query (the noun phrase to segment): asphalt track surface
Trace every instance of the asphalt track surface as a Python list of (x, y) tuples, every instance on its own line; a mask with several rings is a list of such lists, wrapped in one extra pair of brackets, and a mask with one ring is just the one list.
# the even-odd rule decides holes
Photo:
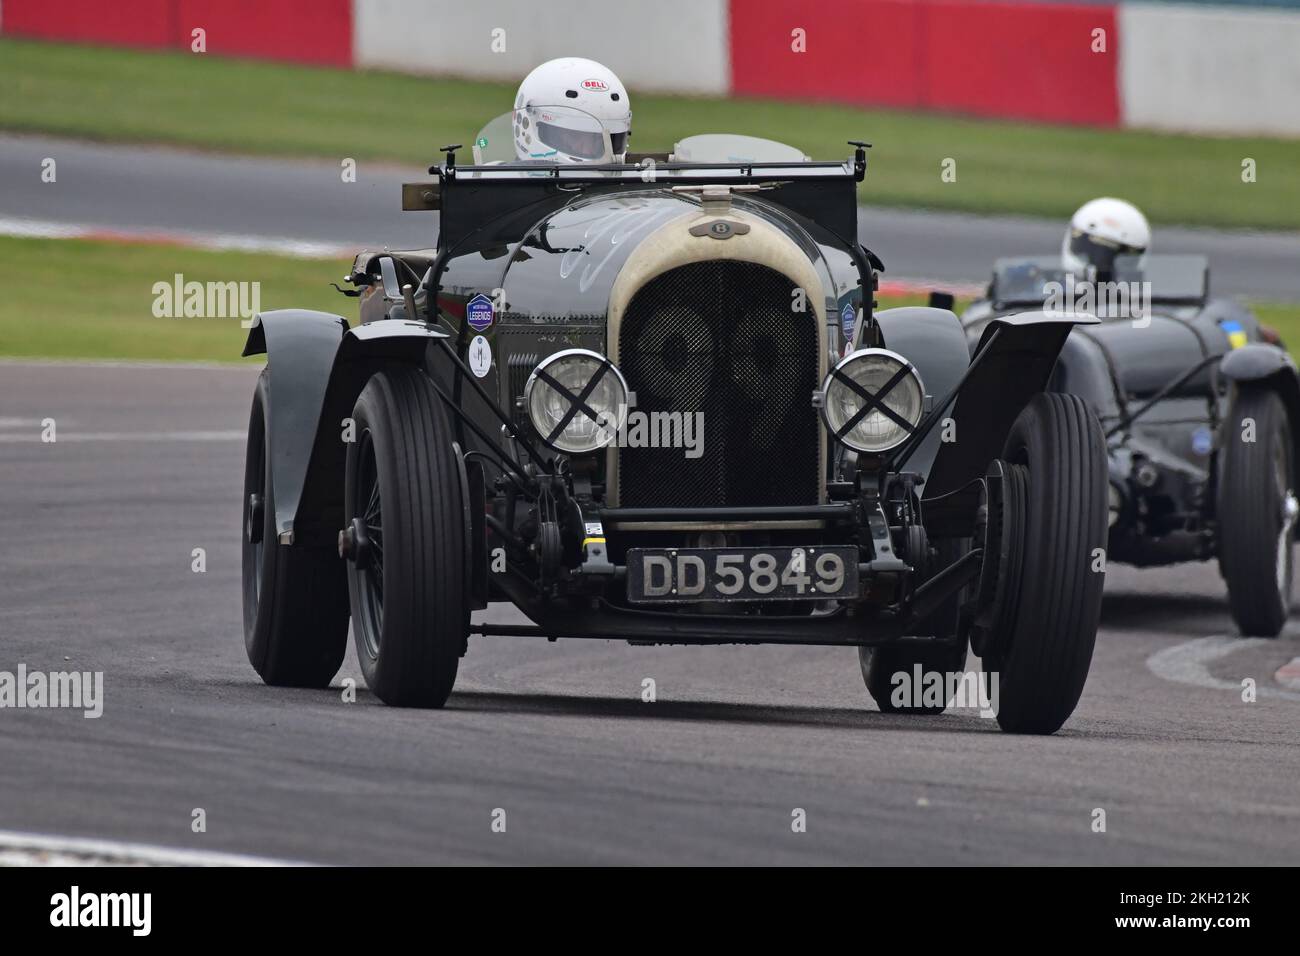
[[(612, 642), (474, 638), (449, 705), (440, 712), (388, 709), (367, 694), (351, 650), (330, 691), (281, 690), (262, 685), (244, 657), (240, 606), (239, 523), (244, 428), (256, 369), (0, 364), (0, 528), (0, 669), (104, 671), (104, 713), (96, 720), (70, 710), (0, 709), (0, 829), (327, 863), (517, 862), (602, 863), (1187, 863), (1294, 864), (1299, 862), (1300, 696), (1273, 675), (1300, 653), (1296, 622), (1276, 641), (1235, 641), (1214, 566), (1142, 572), (1112, 567), (1091, 676), (1076, 714), (1055, 737), (1014, 737), (969, 710), (932, 718), (882, 716), (868, 700), (852, 650), (773, 647), (643, 648)], [(1259, 700), (1242, 702), (1239, 682), (1255, 679)], [(56, 419), (56, 443), (39, 441), (44, 418)], [(807, 832), (791, 832), (795, 807), (807, 811)], [(645, 678), (656, 680), (657, 702), (640, 700)], [(193, 548), (206, 550), (206, 572), (192, 571)], [(195, 808), (206, 811), (206, 833), (190, 830)], [(359, 683), (355, 703), (342, 700), (347, 677)], [(1091, 830), (1097, 807), (1106, 810), (1106, 833)], [(496, 809), (506, 811), (506, 832), (490, 828)]]
[[(0, 134), (0, 233), (26, 222), (31, 229), (78, 223), (108, 230), (262, 239), (309, 251), (317, 244), (349, 252), (361, 247), (420, 248), (432, 245), (437, 222), (432, 214), (400, 212), (400, 182), (428, 179), (424, 170), (361, 162), (354, 183), (343, 183), (340, 163), (216, 156), (164, 148), (92, 144), (42, 137)], [(1013, 218), (867, 208), (860, 217), (861, 240), (886, 263), (885, 280), (918, 279), (957, 284), (986, 283), (996, 256), (1029, 254), (1050, 255), (1059, 249), (1065, 223)], [(1300, 234), (1230, 232), (1166, 227), (1155, 222), (1155, 248), (1162, 252), (1205, 253), (1211, 258), (1213, 292), (1273, 301), (1300, 301)], [(40, 182), (43, 159), (56, 159), (57, 182)]]

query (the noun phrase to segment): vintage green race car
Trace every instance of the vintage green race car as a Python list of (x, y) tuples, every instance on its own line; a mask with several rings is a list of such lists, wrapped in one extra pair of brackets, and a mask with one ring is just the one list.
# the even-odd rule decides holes
[[(891, 694), (896, 674), (961, 672), (972, 641), (998, 681), (998, 722), (1012, 732), (1053, 733), (1072, 713), (1087, 677), (1100, 612), (1108, 494), (1105, 438), (1086, 402), (1049, 389), (1049, 377), (1071, 329), (1096, 320), (1024, 311), (990, 320), (972, 357), (959, 319), (943, 308), (874, 309), (878, 259), (857, 242), (857, 185), (866, 173), (865, 143), (846, 161), (814, 162), (780, 143), (718, 135), (691, 137), (668, 153), (580, 165), (520, 162), (490, 152), (509, 114), (478, 135), (474, 165), (458, 165), (456, 147), (403, 197), (406, 209), (439, 210), (437, 246), (423, 251), (362, 253), (349, 276), (361, 319), (290, 309), (260, 314), (244, 353), (268, 355), (253, 403), (246, 470), (244, 590), (247, 653), (268, 684), (325, 686), (339, 669), (350, 618), (362, 670), (373, 693), (391, 705), (442, 706), (472, 635), (617, 639), (650, 644), (777, 643), (858, 647), (868, 690), (883, 709), (933, 713), (945, 703), (900, 701)], [(470, 618), (493, 602), (511, 602), (532, 624)]]

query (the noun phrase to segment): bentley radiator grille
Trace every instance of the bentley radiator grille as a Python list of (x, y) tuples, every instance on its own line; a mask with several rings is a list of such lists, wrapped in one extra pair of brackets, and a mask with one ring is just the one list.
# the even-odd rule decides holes
[[(765, 266), (745, 262), (711, 261), (681, 266), (651, 280), (630, 300), (620, 332), (618, 364), (636, 398), (632, 427), (619, 450), (619, 504), (625, 507), (687, 507), (815, 504), (819, 495), (819, 421), (811, 400), (817, 381), (819, 347), (816, 314), (810, 302), (803, 311), (796, 311), (795, 286), (786, 276)], [(686, 423), (687, 416), (702, 424), (702, 433), (694, 436), (696, 448), (642, 447), (634, 430), (638, 418), (662, 436), (676, 420)]]

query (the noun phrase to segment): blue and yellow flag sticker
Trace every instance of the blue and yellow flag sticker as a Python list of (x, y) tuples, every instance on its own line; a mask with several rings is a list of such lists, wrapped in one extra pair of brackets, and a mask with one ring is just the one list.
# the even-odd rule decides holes
[(1248, 338), (1241, 324), (1234, 320), (1228, 320), (1226, 321), (1221, 321), (1220, 325), (1227, 337), (1231, 348), (1235, 349), (1248, 344)]

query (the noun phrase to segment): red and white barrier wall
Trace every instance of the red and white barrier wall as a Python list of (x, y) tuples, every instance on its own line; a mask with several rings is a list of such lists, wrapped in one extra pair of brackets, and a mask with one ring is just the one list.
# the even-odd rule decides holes
[(218, 55), (241, 56), (339, 66), (353, 65), (353, 0), (0, 0), (0, 34), (62, 41), (158, 48), (192, 49), (194, 29), (203, 29), (206, 52)]
[(655, 0), (649, 3), (584, 0), (115, 0), (0, 0), (0, 33), (71, 41), (189, 49), (195, 28), (204, 29), (208, 53), (515, 81), (546, 58), (567, 54), (590, 56), (612, 66), (632, 88), (702, 94), (773, 97), (1076, 124), (1300, 136), (1300, 0), (1273, 0), (1287, 5), (1263, 7), (1130, 2), (1035, 2), (1031, 0)]
[(1121, 4), (1118, 23), (1122, 43), (1128, 52), (1120, 57), (1119, 67), (1123, 122), (1128, 126), (1218, 132), (1260, 132), (1300, 137), (1300, 8), (1272, 8), (1184, 6)]

